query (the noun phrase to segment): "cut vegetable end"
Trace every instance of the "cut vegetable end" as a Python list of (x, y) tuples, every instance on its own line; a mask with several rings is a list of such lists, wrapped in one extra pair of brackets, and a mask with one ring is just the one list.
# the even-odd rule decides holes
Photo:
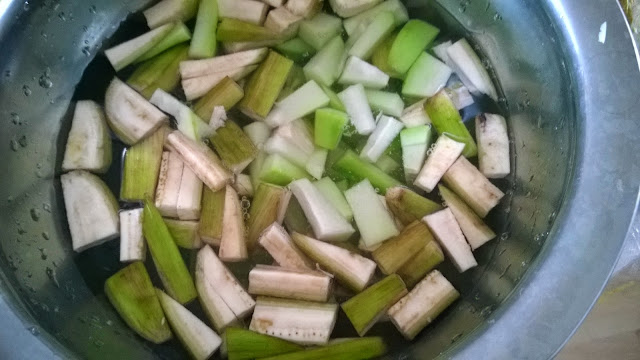
[(142, 209), (133, 209), (119, 212), (120, 226), (120, 262), (140, 261), (144, 261), (146, 257), (146, 246), (142, 231)]
[(372, 252), (372, 256), (384, 274), (389, 274), (395, 273), (399, 269), (416, 254), (426, 246), (429, 242), (434, 240), (426, 225), (419, 221), (415, 221), (404, 228), (400, 234), (390, 240), (385, 242), (379, 247)]
[(340, 84), (350, 85), (355, 84), (361, 84), (367, 88), (376, 89), (381, 89), (387, 86), (389, 81), (389, 76), (379, 69), (355, 56), (350, 56), (346, 63), (343, 71), (338, 80)]
[(338, 306), (334, 304), (330, 304), (263, 297), (258, 297), (249, 329), (264, 334), (273, 336), (300, 344), (309, 345), (319, 345), (327, 343), (336, 321)]
[(370, 337), (359, 339), (345, 339), (343, 342), (338, 339), (333, 343), (323, 347), (296, 352), (266, 358), (263, 360), (297, 360), (320, 359), (373, 359), (384, 355), (388, 351), (382, 338), (378, 337)]
[(429, 241), (427, 245), (410, 259), (400, 268), (398, 269), (396, 273), (401, 276), (407, 287), (411, 288), (421, 280), (432, 270), (438, 265), (444, 261), (444, 253), (436, 241)]
[(284, 42), (275, 46), (275, 49), (279, 51), (282, 54), (295, 62), (300, 63), (306, 62), (306, 61), (317, 52), (312, 46), (308, 44), (303, 40), (299, 38), (294, 38)]
[(216, 54), (217, 42), (215, 35), (217, 29), (218, 17), (218, 0), (201, 0), (199, 5), (196, 22), (189, 50), (189, 57), (195, 59), (209, 58), (214, 56)]
[(426, 215), (433, 213), (442, 209), (442, 206), (404, 187), (399, 186), (388, 189), (386, 195), (386, 202), (394, 216), (400, 220), (404, 225), (408, 225), (415, 221), (419, 221)]
[(387, 115), (397, 117), (399, 118), (402, 114), (404, 109), (404, 103), (400, 96), (396, 93), (372, 90), (366, 90), (367, 99), (373, 111), (379, 111)]
[(376, 126), (371, 109), (368, 103), (364, 89), (363, 84), (359, 84), (350, 86), (337, 95), (343, 103), (352, 123), (360, 135), (367, 135), (373, 132)]
[(379, 189), (381, 194), (385, 194), (388, 188), (400, 185), (400, 182), (382, 171), (373, 165), (360, 159), (358, 155), (349, 149), (334, 165), (335, 168), (342, 171), (347, 176), (357, 182), (367, 178), (375, 188)]
[(138, 37), (118, 45), (107, 50), (104, 52), (107, 58), (116, 71), (120, 71), (121, 70), (133, 62), (160, 42), (171, 32), (175, 25), (173, 23), (169, 23), (152, 30)]
[(142, 262), (134, 262), (112, 276), (105, 282), (104, 291), (113, 306), (130, 328), (142, 337), (156, 344), (163, 343), (171, 338), (172, 334), (166, 321), (163, 321), (165, 316), (148, 274)]
[(381, 115), (375, 129), (368, 139), (360, 154), (361, 157), (371, 162), (376, 162), (389, 147), (396, 137), (397, 137), (404, 126), (400, 121), (388, 116)]
[(305, 171), (296, 166), (278, 154), (271, 154), (266, 159), (260, 171), (259, 179), (264, 182), (282, 186), (285, 186), (295, 180), (309, 177), (309, 174)]
[(389, 34), (393, 31), (395, 22), (394, 16), (389, 12), (385, 11), (377, 14), (373, 19), (369, 25), (363, 28), (364, 29), (359, 35), (359, 36), (353, 39), (350, 37), (349, 42), (354, 43), (348, 50), (348, 54), (366, 60), (373, 54), (374, 49), (380, 45)]
[(172, 328), (178, 338), (194, 359), (203, 360), (208, 359), (219, 347), (222, 341), (220, 337), (197, 317), (184, 307), (160, 290), (156, 289), (156, 293)]
[(502, 178), (507, 176), (510, 172), (509, 142), (507, 126), (505, 118), (499, 115), (491, 114), (488, 113), (477, 116), (475, 121), (476, 127), (476, 137), (478, 144), (478, 150), (479, 170), (488, 178)]
[(255, 41), (273, 40), (279, 37), (279, 34), (271, 29), (240, 20), (229, 18), (222, 18), (222, 20), (218, 25), (216, 35), (216, 40), (223, 42), (232, 42)]
[(247, 246), (250, 250), (253, 250), (263, 231), (278, 220), (278, 212), (282, 204), (286, 199), (286, 194), (287, 190), (279, 186), (261, 183), (257, 189), (249, 211)]
[(262, 334), (253, 331), (237, 328), (228, 328), (224, 335), (224, 340), (226, 344), (227, 355), (229, 360), (249, 360), (299, 351), (303, 350), (302, 346), (275, 337)]
[(433, 96), (445, 86), (453, 71), (446, 65), (424, 51), (411, 66), (406, 75), (402, 89), (402, 95), (406, 97), (420, 98)]
[(333, 181), (328, 177), (326, 177), (314, 182), (314, 185), (322, 194), (338, 211), (349, 223), (353, 218), (353, 212), (343, 193)]
[(237, 124), (233, 121), (226, 121), (225, 125), (218, 129), (214, 135), (209, 138), (210, 141), (217, 153), (227, 168), (236, 173), (242, 172), (256, 156), (257, 150), (251, 140)]
[(428, 192), (433, 190), (449, 168), (457, 159), (462, 153), (466, 144), (451, 139), (445, 134), (439, 137), (431, 151), (422, 169), (415, 180), (413, 184)]
[(67, 138), (62, 166), (62, 171), (77, 170), (85, 170), (100, 173), (105, 173), (111, 164), (112, 158), (112, 146), (105, 115), (101, 107), (96, 103), (89, 100), (78, 101), (75, 106), (71, 129)]
[(147, 60), (178, 44), (185, 42), (191, 39), (191, 33), (189, 29), (185, 24), (181, 22), (176, 22), (170, 32), (165, 36), (151, 48), (135, 60), (135, 64), (136, 63)]
[(407, 295), (389, 309), (388, 314), (394, 324), (397, 328), (407, 339), (411, 340), (459, 297), (459, 293), (439, 271), (435, 270), (428, 275)]
[(188, 54), (188, 47), (185, 45), (178, 45), (139, 65), (127, 81), (130, 86), (142, 94), (145, 98), (149, 99), (155, 90), (160, 88), (166, 91), (171, 91), (179, 82), (179, 78), (178, 68), (181, 61), (187, 58)]
[(248, 0), (219, 0), (218, 8), (220, 13), (220, 17), (235, 19), (258, 25), (264, 23), (269, 7), (268, 5), (260, 1)]
[(221, 238), (219, 252), (219, 257), (222, 261), (229, 262), (238, 262), (248, 259), (248, 255), (246, 241), (246, 234), (242, 209), (238, 195), (231, 185), (227, 185), (225, 193), (224, 210)]
[(388, 57), (389, 66), (396, 72), (402, 74), (406, 73), (420, 55), (436, 37), (439, 33), (439, 29), (421, 20), (413, 19), (407, 22), (400, 31), (394, 41), (390, 49)]
[(75, 170), (60, 176), (66, 212), (74, 251), (79, 252), (91, 247), (101, 244), (118, 236), (119, 232), (119, 227), (118, 205), (117, 201), (105, 183), (97, 176), (83, 170)]
[(122, 181), (120, 193), (120, 198), (127, 201), (142, 200), (149, 198), (154, 199), (162, 157), (163, 149), (165, 138), (169, 131), (169, 128), (163, 126), (150, 136), (139, 143), (127, 149), (125, 156), (122, 174)]
[(343, 241), (349, 238), (355, 231), (355, 230), (339, 213), (333, 206), (311, 182), (307, 179), (299, 179), (291, 183), (289, 187), (301, 206), (306, 216), (313, 228), (315, 234), (319, 239), (329, 241)]
[(186, 303), (194, 299), (197, 295), (193, 280), (171, 235), (164, 221), (157, 208), (150, 201), (145, 201), (143, 220), (143, 232), (148, 246), (158, 273), (165, 288), (172, 297), (182, 304)]
[(447, 208), (436, 213), (425, 216), (424, 221), (432, 232), (452, 262), (459, 272), (463, 272), (478, 265), (477, 264), (470, 247), (466, 241), (462, 232), (451, 210)]
[(320, 13), (311, 19), (303, 21), (300, 25), (299, 34), (300, 38), (317, 50), (319, 50), (331, 39), (338, 35), (342, 32), (342, 21), (337, 17), (329, 15), (325, 13)]
[(341, 304), (341, 307), (360, 336), (363, 336), (390, 307), (407, 294), (407, 289), (402, 279), (397, 275), (389, 275), (383, 279), (347, 301)]
[(258, 265), (249, 272), (249, 286), (248, 290), (250, 294), (276, 297), (281, 298), (300, 300), (323, 302), (327, 302), (332, 286), (332, 280), (330, 276), (324, 273), (317, 271), (304, 271), (287, 269), (279, 267)]
[(332, 150), (336, 148), (342, 137), (345, 127), (349, 120), (348, 115), (342, 111), (326, 108), (316, 110), (314, 123), (315, 129), (314, 133), (315, 139), (315, 144), (326, 149)]
[(365, 179), (345, 192), (344, 195), (353, 212), (355, 221), (366, 246), (371, 247), (399, 234), (399, 232), (392, 217), (380, 201), (376, 192), (369, 180)]
[(344, 61), (342, 60), (345, 46), (344, 42), (340, 36), (336, 36), (324, 45), (309, 61), (304, 67), (303, 70), (307, 78), (312, 79), (324, 86), (331, 86), (337, 79), (340, 74), (338, 69), (341, 68)]
[(477, 155), (477, 146), (472, 136), (464, 124), (460, 115), (446, 91), (441, 91), (427, 100), (425, 104), (425, 109), (433, 125), (439, 134), (447, 134), (447, 136), (456, 141), (465, 143), (465, 147), (462, 154), (466, 157), (472, 157)]
[(187, 249), (197, 249), (201, 248), (203, 244), (199, 235), (199, 223), (195, 221), (191, 221), (168, 219), (164, 219), (165, 222), (173, 239), (178, 246)]
[(344, 20), (344, 27), (348, 35), (350, 36), (356, 32), (360, 28), (365, 28), (379, 13), (387, 11), (392, 13), (394, 17), (394, 28), (402, 24), (409, 20), (408, 11), (400, 0), (388, 0), (382, 2), (374, 7), (360, 13), (359, 14)]
[(194, 110), (198, 116), (203, 119), (210, 119), (214, 108), (217, 106), (223, 106), (227, 110), (228, 110), (237, 104), (244, 97), (244, 91), (234, 80), (228, 77), (225, 77), (199, 100), (194, 106)]
[(203, 191), (200, 222), (199, 227), (199, 235), (204, 242), (210, 245), (219, 246), (222, 233), (222, 225), (224, 210), (224, 203), (226, 190), (225, 188), (214, 192), (207, 187)]
[(285, 83), (294, 62), (272, 51), (270, 51), (267, 57), (250, 78), (245, 88), (245, 95), (239, 104), (240, 110), (248, 116), (256, 120), (262, 120), (268, 115)]
[(326, 271), (336, 276), (339, 281), (346, 286), (355, 291), (362, 291), (372, 279), (376, 268), (375, 262), (343, 248), (294, 232), (292, 235), (292, 239), (297, 246), (308, 256), (315, 261)]
[(294, 270), (315, 270), (314, 264), (294, 245), (289, 235), (283, 227), (276, 223), (273, 223), (262, 233), (259, 239), (260, 244), (274, 259), (281, 267)]
[(478, 91), (487, 95), (495, 101), (497, 101), (497, 92), (495, 87), (487, 70), (480, 59), (466, 39), (461, 39), (447, 48), (447, 53), (455, 69), (456, 73), (460, 74), (461, 79), (464, 79), (470, 89), (474, 88)]
[(328, 105), (330, 100), (325, 94), (323, 90), (315, 81), (311, 80), (305, 84), (288, 96), (276, 104), (273, 109), (266, 118), (265, 121), (269, 126), (276, 127), (281, 126), (303, 117), (311, 113), (317, 109)]

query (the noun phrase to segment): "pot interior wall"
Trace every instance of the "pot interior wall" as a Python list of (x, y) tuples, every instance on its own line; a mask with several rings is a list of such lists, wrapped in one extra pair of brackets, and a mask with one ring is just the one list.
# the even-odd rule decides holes
[[(124, 325), (107, 301), (102, 290), (103, 281), (121, 267), (118, 261), (119, 242), (115, 241), (79, 254), (72, 252), (59, 183), (60, 165), (65, 139), (70, 123), (70, 101), (91, 98), (101, 101), (102, 92), (113, 75), (100, 49), (124, 39), (132, 32), (143, 31), (143, 19), (138, 15), (129, 15), (125, 29), (117, 30), (120, 21), (131, 11), (143, 7), (148, 0), (99, 3), (46, 1), (38, 4), (11, 5), (17, 16), (0, 45), (0, 127), (0, 171), (0, 264), (3, 277), (20, 299), (27, 314), (50, 340), (78, 357), (105, 358), (180, 358), (185, 355), (175, 341), (155, 346), (142, 341)], [(454, 343), (461, 344), (485, 323), (485, 319), (508, 297), (526, 272), (535, 270), (535, 259), (549, 235), (572, 173), (577, 127), (574, 90), (564, 49), (565, 41), (559, 37), (541, 5), (536, 2), (496, 1), (425, 1), (411, 0), (406, 2), (412, 17), (423, 18), (469, 38), (491, 65), (503, 96), (497, 104), (486, 104), (491, 110), (508, 115), (512, 145), (513, 174), (498, 184), (508, 195), (486, 220), (500, 236), (476, 252), (480, 266), (460, 276), (448, 263), (439, 267), (462, 294), (462, 299), (440, 317), (409, 347), (389, 323), (377, 325), (369, 334), (381, 334), (390, 339), (393, 359), (403, 354), (415, 358), (432, 357), (443, 352)], [(118, 187), (117, 172), (105, 177), (113, 189)], [(465, 119), (473, 116), (477, 108), (465, 109)], [(349, 330), (336, 330), (339, 335), (354, 336)], [(350, 329), (349, 324), (339, 323), (335, 329)], [(122, 147), (115, 146), (117, 155)]]

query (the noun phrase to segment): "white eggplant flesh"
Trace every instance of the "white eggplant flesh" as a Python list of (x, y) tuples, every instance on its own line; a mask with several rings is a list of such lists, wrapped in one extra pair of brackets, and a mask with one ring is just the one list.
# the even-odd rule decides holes
[(400, 119), (405, 125), (408, 128), (431, 124), (431, 120), (425, 110), (424, 106), (427, 99), (425, 98), (415, 103), (404, 109)]
[(268, 5), (262, 2), (253, 0), (218, 0), (218, 6), (219, 16), (223, 18), (232, 18), (259, 25), (263, 24), (265, 20), (269, 7)]
[(105, 109), (109, 126), (120, 139), (128, 145), (132, 145), (145, 138), (156, 130), (162, 125), (168, 123), (168, 117), (129, 86), (117, 78), (114, 78), (105, 93)]
[(332, 288), (332, 278), (325, 273), (317, 271), (304, 271), (287, 269), (280, 267), (272, 266), (258, 265), (249, 272), (249, 283), (248, 292), (253, 295), (273, 296), (274, 297), (310, 301), (327, 302)]
[(181, 21), (185, 22), (192, 18), (198, 11), (198, 0), (162, 0), (153, 6), (142, 12), (150, 29), (153, 29), (168, 23), (176, 21)]
[(228, 77), (236, 81), (243, 79), (253, 72), (259, 65), (248, 65), (246, 66), (238, 67), (228, 70), (220, 71), (196, 77), (185, 79), (183, 79), (181, 83), (186, 99), (190, 101), (201, 97), (205, 95), (226, 77)]
[(210, 328), (197, 317), (182, 305), (161, 290), (155, 289), (165, 314), (173, 331), (184, 346), (194, 359), (199, 360), (206, 360), (220, 347), (222, 340), (218, 334)]
[(486, 113), (476, 117), (476, 136), (478, 147), (479, 170), (488, 178), (492, 179), (506, 177), (510, 172), (510, 163), (509, 142), (507, 126), (505, 118), (499, 115)]
[(106, 172), (111, 164), (112, 158), (112, 145), (108, 127), (105, 115), (101, 107), (93, 101), (87, 100), (76, 102), (71, 128), (67, 140), (62, 167), (62, 171), (79, 170), (85, 170), (97, 173), (102, 173)]
[(487, 70), (478, 56), (466, 39), (461, 39), (447, 48), (447, 52), (456, 72), (463, 82), (468, 81), (471, 86), (480, 92), (487, 95), (495, 101), (497, 101), (497, 91)]
[(399, 231), (392, 216), (380, 200), (375, 190), (369, 181), (366, 179), (344, 192), (345, 197), (353, 212), (355, 221), (366, 246), (371, 247), (399, 234)]
[(297, 33), (300, 23), (303, 19), (303, 17), (292, 13), (284, 7), (280, 7), (269, 11), (264, 24), (264, 28), (270, 29), (277, 33)]
[(331, 7), (335, 13), (342, 17), (347, 18), (357, 15), (379, 4), (383, 0), (329, 0)]
[(240, 196), (253, 197), (254, 193), (253, 185), (251, 181), (251, 176), (244, 174), (236, 174), (234, 181), (232, 185), (234, 189), (238, 194)]
[(292, 192), (300, 204), (307, 218), (313, 229), (314, 233), (318, 239), (328, 241), (346, 241), (355, 231), (354, 227), (346, 221), (335, 208), (308, 179), (300, 179), (292, 182), (289, 186)]
[(376, 124), (362, 84), (358, 84), (356, 85), (352, 85), (342, 91), (338, 95), (344, 106), (352, 124), (360, 135), (369, 135), (375, 130)]
[(80, 252), (91, 247), (99, 245), (118, 236), (120, 230), (118, 211), (118, 203), (106, 184), (98, 177), (88, 172), (81, 170), (75, 170), (60, 176), (67, 218), (70, 230), (73, 248), (76, 252)]
[(246, 66), (259, 64), (268, 55), (268, 48), (259, 48), (226, 55), (217, 56), (209, 59), (193, 60), (188, 60), (180, 62), (180, 72), (182, 79), (187, 79), (199, 77), (220, 72), (226, 72)]
[(224, 106), (215, 106), (212, 113), (211, 117), (209, 120), (209, 127), (214, 131), (218, 130), (219, 128), (223, 127), (228, 119)]
[(146, 245), (142, 229), (142, 217), (143, 211), (142, 207), (137, 209), (125, 210), (119, 212), (120, 228), (120, 261), (123, 262), (144, 261), (146, 257)]
[(177, 208), (184, 165), (179, 156), (174, 152), (167, 151), (162, 154), (161, 164), (156, 191), (155, 201), (155, 205), (162, 216), (172, 218), (178, 218), (178, 212)]
[(446, 208), (435, 213), (425, 216), (423, 220), (427, 225), (435, 237), (458, 271), (462, 273), (471, 268), (477, 266), (477, 262), (468, 243), (465, 239), (464, 235), (457, 222), (455, 217), (450, 209)]
[(468, 88), (461, 83), (456, 83), (449, 87), (449, 94), (453, 103), (455, 107), (459, 110), (463, 109), (474, 104), (474, 100), (472, 95)]
[(237, 193), (232, 186), (227, 185), (225, 192), (224, 213), (223, 217), (221, 241), (220, 240), (219, 256), (220, 260), (227, 262), (236, 262), (246, 260), (248, 257), (246, 242), (246, 232), (241, 204)]
[(201, 264), (203, 272), (206, 274), (207, 279), (215, 289), (218, 294), (229, 307), (233, 313), (239, 320), (250, 314), (255, 306), (255, 302), (252, 298), (241, 285), (235, 277), (215, 254), (211, 247), (207, 245), (200, 250), (198, 254), (198, 263)]
[(466, 144), (455, 141), (445, 135), (441, 135), (436, 142), (420, 172), (414, 182), (414, 185), (428, 192), (433, 190), (449, 168), (457, 159), (461, 154)]
[(259, 333), (273, 336), (304, 345), (322, 345), (328, 342), (337, 317), (338, 305), (314, 302), (281, 299), (266, 297), (259, 297), (257, 301), (249, 329)]
[(398, 135), (404, 126), (403, 123), (392, 117), (381, 115), (375, 130), (369, 137), (365, 145), (360, 154), (360, 156), (370, 162), (375, 163)]
[(203, 183), (188, 166), (183, 166), (181, 179), (179, 193), (176, 205), (177, 217), (181, 220), (197, 220), (200, 218), (202, 194), (203, 190)]
[(298, 270), (314, 270), (315, 266), (311, 260), (295, 246), (286, 230), (278, 223), (274, 223), (263, 231), (258, 241), (261, 246), (269, 253), (279, 266), (287, 269)]
[(486, 225), (466, 203), (450, 190), (442, 185), (439, 185), (440, 194), (442, 198), (455, 217), (464, 235), (472, 250), (475, 250), (496, 237), (496, 235), (494, 231)]
[(198, 141), (212, 135), (215, 131), (206, 122), (197, 115), (186, 105), (172, 95), (161, 89), (157, 89), (152, 95), (149, 101), (163, 111), (174, 117), (176, 119), (178, 129), (191, 139)]

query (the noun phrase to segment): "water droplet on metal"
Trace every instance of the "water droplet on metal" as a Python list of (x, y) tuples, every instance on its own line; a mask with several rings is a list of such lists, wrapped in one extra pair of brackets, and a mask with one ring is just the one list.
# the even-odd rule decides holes
[(89, 8), (89, 12), (93, 14), (94, 14), (98, 11), (97, 10), (95, 5), (91, 5)]
[(82, 28), (83, 32), (87, 32), (88, 30), (88, 28), (85, 24)]
[(23, 92), (25, 96), (30, 96), (32, 92), (30, 88), (28, 87), (30, 86), (24, 85), (23, 86)]
[(47, 74), (43, 74), (42, 77), (41, 75), (38, 82), (41, 87), (47, 89), (52, 87), (53, 85), (53, 83)]
[(44, 208), (42, 209), (49, 213), (51, 212), (51, 208), (49, 204), (47, 203), (43, 203), (42, 207)]
[(66, 21), (67, 20), (66, 18), (66, 14), (64, 12), (60, 12), (58, 15), (58, 16), (62, 21)]
[(41, 253), (41, 258), (42, 260), (46, 260), (48, 256), (47, 253), (46, 249), (43, 248), (39, 248), (39, 250)]
[(82, 48), (82, 51), (85, 56), (90, 56), (91, 54), (89, 46), (86, 46)]
[(48, 34), (47, 36), (46, 32), (42, 31), (41, 32), (40, 34), (45, 41), (48, 39)]
[(28, 328), (29, 332), (33, 335), (36, 336), (40, 335), (40, 333), (39, 329), (35, 326), (32, 326)]
[(10, 142), (10, 146), (11, 150), (15, 152), (16, 151), (17, 151), (19, 146), (17, 141), (14, 139), (13, 138)]
[(34, 208), (33, 207), (30, 211), (30, 214), (33, 221), (39, 221), (40, 217), (40, 211), (38, 209)]
[(11, 77), (12, 73), (10, 70), (6, 70), (4, 74), (6, 78), (7, 76), (7, 78)]
[(44, 240), (49, 240), (50, 238), (50, 234), (49, 236), (48, 232), (44, 231), (41, 235)]
[(26, 147), (28, 143), (27, 144), (27, 140), (26, 136), (22, 135), (18, 141), (19, 145), (24, 148), (25, 147)]
[(23, 5), (23, 10), (25, 11), (29, 11), (30, 9), (30, 3), (29, 1), (25, 1)]
[(19, 125), (21, 124), (19, 115), (17, 113), (13, 112), (9, 115), (11, 116), (11, 120), (14, 125)]
[(53, 269), (49, 267), (46, 268), (46, 273), (48, 277), (54, 284), (57, 288), (61, 288), (57, 279), (57, 275), (55, 269)]

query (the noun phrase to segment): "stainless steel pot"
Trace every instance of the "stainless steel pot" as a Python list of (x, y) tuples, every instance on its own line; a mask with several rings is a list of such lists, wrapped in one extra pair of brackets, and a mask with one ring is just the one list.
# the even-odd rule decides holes
[[(500, 184), (509, 190), (505, 202), (489, 216), (492, 225), (502, 236), (478, 252), (480, 267), (462, 277), (446, 267), (442, 268), (462, 292), (462, 299), (408, 346), (383, 324), (372, 332), (385, 333), (395, 345), (389, 359), (430, 358), (542, 359), (551, 357), (569, 337), (590, 308), (609, 276), (636, 208), (639, 176), (640, 132), (638, 92), (640, 77), (633, 41), (618, 4), (612, 0), (541, 0), (537, 1), (489, 0), (408, 0), (407, 5), (414, 17), (422, 17), (449, 26), (471, 39), (492, 66), (503, 95), (497, 109), (509, 115), (515, 167), (514, 176)], [(68, 107), (84, 69), (118, 28), (119, 23), (130, 13), (147, 5), (148, 1), (27, 1), (1, 0), (0, 5), (0, 164), (0, 315), (16, 314), (24, 325), (40, 335), (28, 341), (46, 344), (63, 358), (178, 358), (185, 355), (174, 344), (152, 346), (140, 340), (122, 323), (102, 294), (103, 280), (118, 268), (117, 241), (78, 255), (71, 251), (57, 175), (69, 120)], [(25, 350), (15, 345), (24, 329), (19, 328), (0, 339), (0, 353), (20, 358)], [(111, 72), (84, 80), (76, 97), (100, 97), (101, 79), (110, 79)], [(606, 24), (606, 41), (598, 41), (602, 23)]]

